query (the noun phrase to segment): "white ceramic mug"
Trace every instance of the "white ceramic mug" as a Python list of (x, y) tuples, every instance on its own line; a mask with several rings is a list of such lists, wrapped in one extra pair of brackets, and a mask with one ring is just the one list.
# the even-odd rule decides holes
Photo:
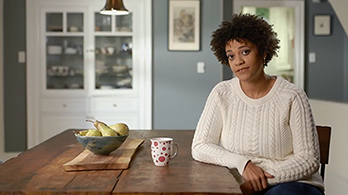
[(156, 166), (165, 166), (169, 164), (169, 161), (177, 156), (179, 148), (179, 145), (175, 142), (174, 142), (173, 138), (167, 137), (157, 137), (159, 138), (154, 138), (150, 139), (151, 143), (151, 154), (153, 161)]

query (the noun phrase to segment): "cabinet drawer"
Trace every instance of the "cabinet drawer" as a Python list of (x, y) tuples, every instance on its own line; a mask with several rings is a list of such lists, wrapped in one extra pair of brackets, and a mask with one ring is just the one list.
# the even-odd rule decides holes
[[(130, 130), (136, 129), (140, 129), (139, 122), (139, 118), (137, 114), (131, 115), (123, 114), (121, 115), (115, 115), (111, 116), (101, 115), (96, 115), (94, 116), (96, 120), (102, 121), (109, 125), (112, 125), (118, 123), (122, 123), (120, 122), (127, 124)], [(91, 127), (93, 127), (92, 125)]]
[(138, 103), (137, 99), (95, 99), (93, 100), (92, 101), (92, 112), (95, 111), (97, 112), (102, 111), (138, 111)]
[(85, 99), (44, 99), (46, 100), (42, 100), (42, 111), (45, 112), (84, 112), (88, 111), (88, 101)]

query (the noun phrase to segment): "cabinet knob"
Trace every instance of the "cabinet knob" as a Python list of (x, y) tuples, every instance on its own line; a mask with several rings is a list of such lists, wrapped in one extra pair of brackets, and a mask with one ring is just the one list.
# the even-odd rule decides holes
[(113, 107), (117, 107), (117, 104), (113, 104)]
[(64, 108), (68, 106), (65, 104), (62, 105)]

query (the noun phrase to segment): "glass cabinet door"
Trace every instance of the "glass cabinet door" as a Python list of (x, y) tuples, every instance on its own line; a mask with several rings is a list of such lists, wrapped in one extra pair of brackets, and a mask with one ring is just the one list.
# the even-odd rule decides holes
[[(68, 12), (64, 13), (46, 13), (46, 40), (45, 44), (46, 50), (46, 90), (69, 89), (84, 89), (84, 60), (83, 49), (84, 37), (82, 33), (83, 31), (83, 13), (71, 13)], [(64, 25), (63, 21), (67, 21)]]
[(46, 13), (46, 32), (63, 32), (63, 13)]
[(67, 13), (67, 32), (83, 32), (83, 23), (84, 25), (83, 17), (83, 13)]
[(127, 14), (129, 15), (122, 15), (116, 16), (115, 24), (116, 30), (116, 32), (131, 32), (133, 31), (132, 24), (132, 13)]
[[(132, 51), (133, 47), (132, 26), (132, 16), (131, 14), (124, 16), (108, 16), (107, 20), (105, 16), (101, 16), (99, 13), (95, 13), (95, 27), (96, 31), (94, 40), (95, 42), (95, 89), (133, 89), (133, 58)], [(110, 33), (97, 34), (97, 30), (102, 31), (110, 31)], [(105, 25), (101, 25), (101, 21), (105, 20), (110, 22), (105, 22)], [(103, 20), (99, 19), (103, 17)]]
[(112, 16), (108, 15), (103, 15), (99, 13), (95, 13), (95, 32), (109, 32), (113, 31), (111, 29), (111, 22)]

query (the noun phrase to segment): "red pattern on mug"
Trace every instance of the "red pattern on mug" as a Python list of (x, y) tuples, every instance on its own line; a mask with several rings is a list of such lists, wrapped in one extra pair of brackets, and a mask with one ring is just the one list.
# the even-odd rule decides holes
[(167, 159), (165, 157), (161, 156), (160, 155), (159, 160), (161, 162), (163, 162)]

